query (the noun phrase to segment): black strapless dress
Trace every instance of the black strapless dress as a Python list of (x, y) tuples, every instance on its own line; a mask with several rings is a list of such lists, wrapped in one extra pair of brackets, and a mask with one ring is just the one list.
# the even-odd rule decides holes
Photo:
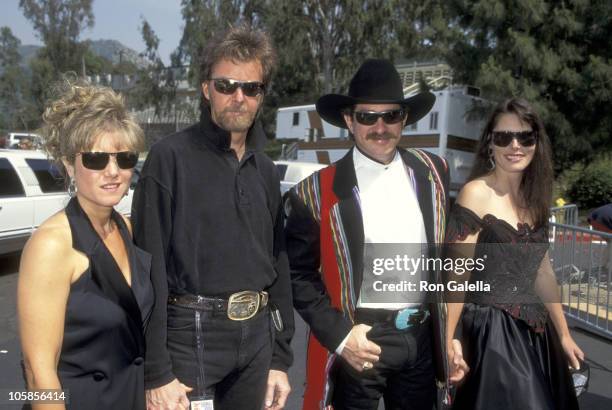
[(491, 215), (480, 218), (470, 210), (456, 204), (451, 212), (447, 233), (447, 242), (465, 239), (467, 235), (479, 232), (475, 253), (477, 257), (486, 248), (489, 259), (477, 277), (493, 284), (492, 294), (478, 293), (466, 294), (466, 299), (458, 329), (458, 336), (461, 340), (465, 358), (470, 370), (464, 382), (457, 390), (453, 409), (493, 409), (500, 410), (531, 409), (536, 410), (579, 409), (568, 367), (568, 363), (553, 325), (548, 319), (547, 310), (541, 302), (531, 303), (516, 302), (520, 297), (513, 298), (512, 294), (535, 297), (534, 286), (538, 268), (547, 250), (547, 236), (545, 227), (533, 230), (526, 224), (519, 224), (517, 228)]
[(117, 212), (113, 211), (112, 217), (119, 229), (128, 253), (131, 272), (131, 288), (127, 283), (118, 266), (77, 201), (74, 197), (65, 209), (71, 228), (74, 249), (84, 253), (89, 259), (89, 268), (71, 286), (66, 309), (64, 336), (58, 368), (58, 373), (63, 390), (69, 390), (69, 409), (123, 409), (128, 410), (145, 409), (144, 366), (145, 345), (144, 334), (154, 300), (150, 277), (151, 255), (134, 246), (125, 222)]

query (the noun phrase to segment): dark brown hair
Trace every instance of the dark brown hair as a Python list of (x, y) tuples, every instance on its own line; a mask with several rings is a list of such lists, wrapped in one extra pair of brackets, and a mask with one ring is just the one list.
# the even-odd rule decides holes
[(482, 133), (478, 146), (474, 165), (468, 180), (470, 181), (490, 173), (489, 148), (491, 144), (491, 134), (500, 116), (504, 114), (514, 114), (524, 123), (529, 124), (536, 133), (537, 142), (534, 155), (528, 167), (524, 170), (520, 186), (520, 194), (524, 203), (529, 209), (535, 227), (545, 226), (548, 220), (552, 198), (553, 176), (552, 156), (550, 142), (540, 118), (528, 102), (521, 98), (511, 98), (498, 105), (490, 117)]

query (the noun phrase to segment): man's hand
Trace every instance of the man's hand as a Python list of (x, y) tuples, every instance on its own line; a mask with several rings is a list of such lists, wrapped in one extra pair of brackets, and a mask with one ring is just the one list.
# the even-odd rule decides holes
[(147, 410), (189, 410), (190, 404), (186, 394), (194, 390), (175, 379), (167, 384), (158, 388), (146, 390), (146, 398)]
[(369, 325), (361, 324), (353, 327), (348, 337), (347, 341), (340, 355), (349, 363), (349, 365), (359, 372), (373, 367), (373, 364), (379, 361), (379, 356), (381, 353), (381, 348), (376, 344), (368, 340), (366, 334), (371, 328)]
[(459, 340), (453, 339), (448, 345), (448, 354), (450, 375), (449, 376), (450, 382), (456, 384), (462, 381), (465, 376), (469, 371), (469, 368), (463, 357), (461, 344)]
[(276, 370), (270, 370), (268, 375), (267, 388), (265, 398), (265, 409), (279, 410), (283, 409), (286, 403), (287, 398), (291, 390), (287, 375), (285, 372)]

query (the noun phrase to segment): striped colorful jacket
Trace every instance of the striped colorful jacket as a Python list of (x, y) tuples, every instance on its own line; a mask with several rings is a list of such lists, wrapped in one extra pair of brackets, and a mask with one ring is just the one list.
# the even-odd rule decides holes
[[(285, 204), (287, 215), (286, 232), (292, 279), (294, 306), (310, 327), (307, 361), (307, 379), (303, 410), (329, 409), (333, 384), (329, 373), (336, 359), (335, 350), (352, 328), (354, 311), (362, 280), (364, 236), (357, 182), (353, 161), (353, 154), (350, 150), (343, 158), (334, 164), (317, 172), (298, 184), (288, 193)], [(443, 244), (448, 204), (448, 167), (443, 159), (425, 151), (414, 149), (406, 150), (399, 148), (406, 169), (416, 189), (429, 244)], [(432, 304), (434, 340), (436, 344), (436, 369), (438, 380), (446, 381), (444, 344), (445, 310), (441, 302)]]

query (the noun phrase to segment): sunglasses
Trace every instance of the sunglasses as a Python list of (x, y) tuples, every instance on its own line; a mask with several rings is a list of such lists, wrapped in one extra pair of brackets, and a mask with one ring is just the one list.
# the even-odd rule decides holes
[(357, 122), (363, 125), (369, 126), (373, 125), (377, 122), (379, 118), (383, 119), (384, 123), (389, 125), (398, 123), (404, 120), (407, 114), (405, 110), (401, 108), (392, 110), (379, 112), (367, 111), (354, 111), (354, 117)]
[(255, 97), (259, 95), (264, 93), (265, 89), (265, 85), (261, 82), (254, 81), (252, 82), (243, 82), (231, 79), (222, 79), (212, 79), (216, 91), (222, 94), (231, 95), (236, 92), (237, 89), (240, 88), (244, 94), (249, 97)]
[(93, 170), (104, 170), (108, 164), (111, 156), (115, 157), (118, 167), (122, 169), (131, 169), (135, 167), (138, 161), (138, 153), (127, 151), (112, 153), (102, 152), (84, 152), (77, 154), (81, 156), (83, 166), (88, 169)]
[(537, 133), (534, 131), (522, 131), (518, 132), (508, 131), (492, 131), (492, 140), (495, 145), (501, 147), (507, 147), (515, 138), (519, 144), (525, 147), (530, 147), (536, 144), (536, 139)]

